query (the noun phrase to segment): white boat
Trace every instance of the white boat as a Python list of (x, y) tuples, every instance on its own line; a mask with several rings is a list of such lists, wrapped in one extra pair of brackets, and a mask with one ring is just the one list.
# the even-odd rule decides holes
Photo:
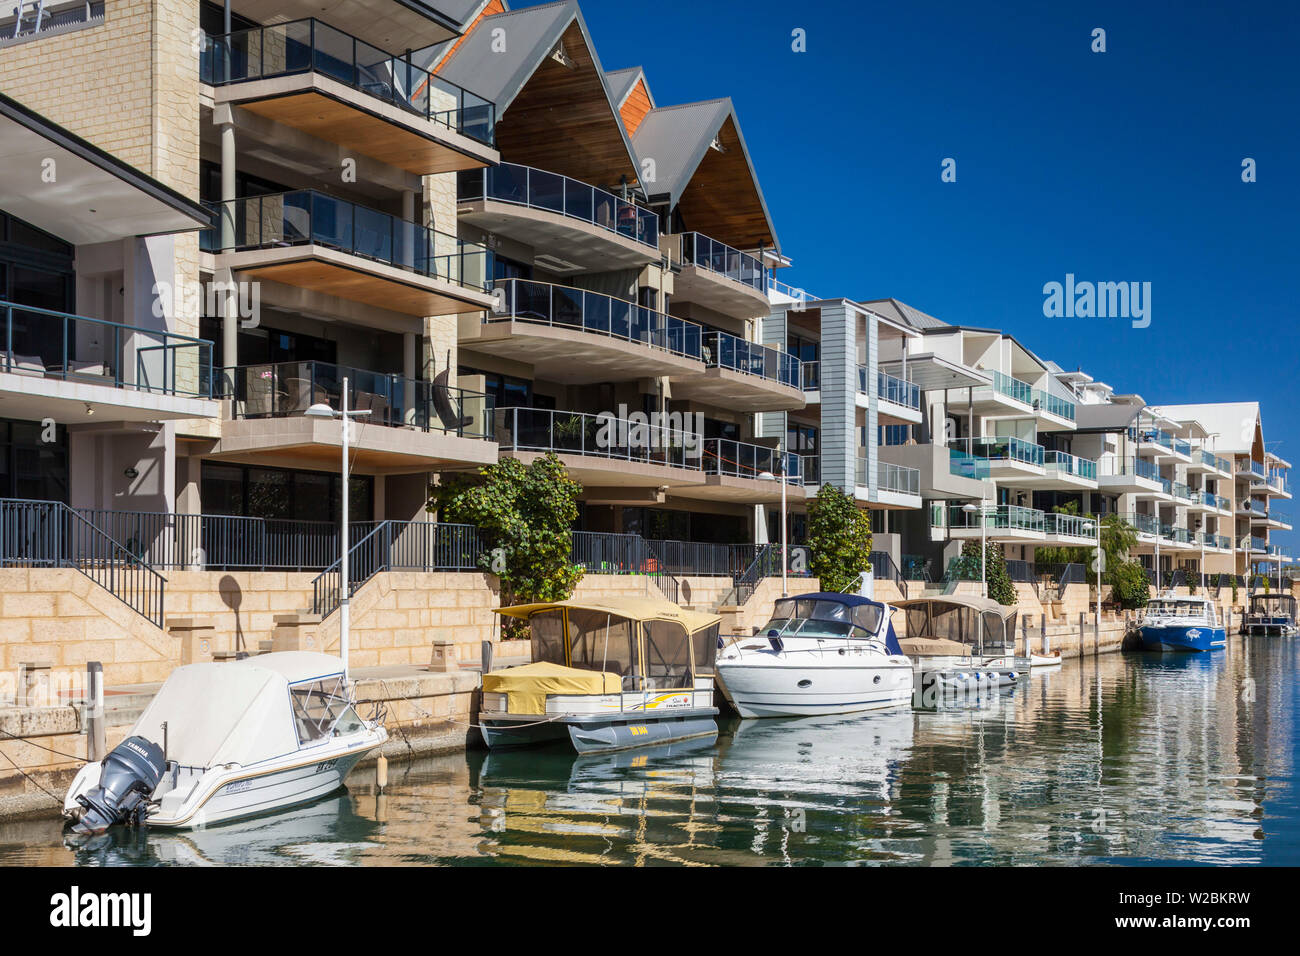
[(1030, 666), (1033, 668), (1039, 668), (1059, 666), (1063, 660), (1059, 650), (1048, 653), (1030, 653)]
[(74, 821), (75, 833), (100, 833), (118, 822), (169, 828), (200, 827), (259, 814), (315, 800), (337, 790), (357, 761), (387, 741), (386, 729), (357, 715), (339, 657), (316, 653), (288, 652), (268, 654), (233, 662), (187, 665), (174, 670), (140, 717), (128, 738), (103, 760), (88, 764), (76, 776), (64, 801), (64, 816)]
[(983, 597), (953, 594), (905, 600), (896, 606), (903, 613), (904, 636), (899, 642), (903, 652), (914, 660), (917, 673), (918, 706), (928, 706), (927, 695), (955, 692), (968, 693), (1015, 686), (1031, 667), (1031, 658), (1015, 656), (1015, 636), (1017, 609)]
[(1290, 636), (1297, 633), (1297, 601), (1290, 593), (1256, 593), (1251, 595), (1249, 610), (1243, 624), (1244, 633), (1254, 635), (1258, 634), (1267, 635)]
[(578, 754), (613, 751), (717, 735), (713, 669), (721, 618), (715, 614), (684, 610), (663, 599), (621, 597), (590, 601), (576, 599), (497, 608), (496, 613), (529, 622), (534, 663), (489, 672), (483, 676), (479, 726), (489, 750), (567, 741)]
[(719, 686), (731, 704), (743, 718), (842, 714), (893, 706), (910, 701), (913, 685), (912, 663), (904, 654), (893, 631), (890, 607), (857, 595), (823, 592), (776, 600), (771, 620), (751, 638), (734, 641), (718, 653), (716, 668)]

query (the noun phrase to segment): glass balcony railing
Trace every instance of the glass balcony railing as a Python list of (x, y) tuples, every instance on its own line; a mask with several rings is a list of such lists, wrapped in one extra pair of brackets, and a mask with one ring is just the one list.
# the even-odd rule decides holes
[(1249, 474), (1266, 482), (1268, 477), (1266, 469), (1263, 463), (1254, 460), (1250, 460), (1249, 465)]
[(622, 299), (585, 290), (522, 279), (505, 279), (493, 283), (499, 300), (498, 308), (485, 314), (484, 322), (517, 321), (571, 329), (636, 343), (695, 360), (703, 361), (703, 328), (696, 323), (664, 314)]
[(1130, 439), (1144, 444), (1155, 444), (1170, 450), (1174, 450), (1174, 441), (1173, 436), (1162, 430), (1151, 428), (1138, 428), (1130, 427), (1128, 431)]
[(488, 439), (493, 438), (493, 398), (481, 393), (396, 375), (315, 361), (303, 361), (225, 368), (218, 377), (220, 396), (231, 400), (233, 417), (240, 419), (280, 418), (303, 415), (312, 405), (324, 404), (340, 412), (344, 379), (347, 379), (349, 409), (370, 412), (359, 420), (362, 424), (440, 432), (465, 437)]
[(1259, 552), (1267, 552), (1269, 549), (1267, 538), (1256, 536), (1251, 536), (1251, 550)]
[(537, 451), (663, 465), (702, 471), (704, 466), (705, 446), (701, 434), (608, 416), (558, 410), (511, 406), (495, 409), (495, 437), (501, 449), (511, 451)]
[(1135, 528), (1141, 534), (1160, 536), (1165, 526), (1161, 523), (1157, 516), (1151, 514), (1130, 512), (1121, 515), (1124, 521)]
[(756, 257), (742, 252), (699, 233), (689, 232), (681, 235), (683, 262), (708, 270), (766, 295), (766, 275), (761, 261)]
[(0, 301), (5, 351), (0, 359), (0, 371), (32, 379), (42, 378), (176, 396), (211, 397), (212, 342), (164, 331), (139, 328), (92, 318)]
[(975, 456), (956, 448), (949, 448), (949, 467), (950, 475), (978, 480), (987, 480), (989, 476), (990, 464), (987, 458)]
[(484, 290), (491, 271), (490, 254), (486, 247), (394, 216), (307, 189), (206, 204), (213, 211), (214, 225), (200, 233), (201, 249), (211, 252), (229, 252), (312, 244), (326, 247), (469, 288)]
[(1044, 452), (1044, 465), (1047, 470), (1095, 481), (1097, 477), (1097, 462), (1085, 459), (1062, 452), (1053, 450)]
[[(920, 495), (920, 474), (918, 469), (877, 461), (876, 465), (878, 490), (916, 496)], [(860, 463), (866, 459), (859, 459)]]
[(1151, 462), (1140, 458), (1117, 458), (1109, 457), (1102, 460), (1098, 467), (1098, 472), (1101, 477), (1134, 477), (1155, 482), (1160, 482), (1164, 480), (1160, 476), (1158, 466)]
[(1028, 405), (1032, 405), (1034, 391), (1033, 386), (994, 369), (990, 373), (993, 383), (993, 388), (999, 393)]
[(703, 356), (706, 366), (729, 369), (747, 374), (798, 389), (801, 383), (800, 362), (794, 355), (736, 337), (724, 332), (710, 331), (703, 334)]
[(802, 389), (805, 391), (816, 391), (820, 390), (820, 365), (819, 361), (805, 361), (801, 363), (801, 377)]
[(915, 410), (920, 410), (920, 388), (915, 384), (888, 374), (882, 371), (877, 371), (877, 391), (880, 399)]
[(1216, 508), (1221, 511), (1231, 511), (1231, 501), (1227, 497), (1215, 495), (1217, 496), (1213, 496), (1213, 503)]
[(1194, 543), (1192, 533), (1188, 528), (1165, 526), (1166, 537), (1173, 543), (1186, 544)]
[(1185, 484), (1180, 482), (1175, 482), (1172, 486), (1172, 493), (1174, 497), (1187, 501), (1192, 501), (1194, 498), (1194, 494), (1191, 488)]
[(461, 201), (488, 200), (513, 204), (550, 212), (596, 226), (646, 245), (649, 252), (659, 255), (659, 219), (655, 213), (599, 188), (561, 175), (511, 163), (503, 163), (499, 166), (461, 171), (458, 175), (458, 197)]
[(215, 36), (205, 36), (200, 55), (200, 81), (215, 86), (289, 75), (312, 73), (323, 75), (377, 99), (489, 145), (495, 142), (495, 104), (446, 80), (315, 19), (302, 19)]
[(1074, 403), (1042, 390), (1034, 389), (1032, 394), (1035, 407), (1048, 413), (1067, 420), (1074, 421), (1076, 416)]
[(1205, 465), (1220, 472), (1227, 473), (1231, 471), (1231, 462), (1210, 452), (1203, 449), (1199, 451), (1199, 459)]
[(968, 512), (960, 505), (948, 506), (947, 513), (948, 527), (953, 530), (979, 530), (982, 524), (988, 530), (1012, 530), (1032, 532), (1043, 532), (1045, 528), (1045, 515), (1041, 510), (1010, 505), (996, 506), (985, 506), (980, 510)]
[[(715, 438), (705, 440), (703, 444), (703, 468), (704, 474), (763, 480), (764, 475), (780, 476), (781, 472), (780, 464), (783, 455), (776, 449), (733, 440)], [(804, 485), (801, 456), (787, 452), (784, 456), (786, 478), (790, 484)]]
[(969, 451), (976, 456), (985, 458), (991, 461), (1013, 461), (1039, 467), (1043, 467), (1045, 451), (1042, 446), (1014, 437), (990, 437), (962, 440)]
[(1285, 473), (1279, 470), (1270, 474), (1267, 484), (1270, 488), (1283, 493), (1288, 493), (1288, 485)]
[(1056, 513), (1046, 513), (1044, 517), (1044, 531), (1049, 535), (1095, 539), (1097, 532), (1096, 521), (1092, 518)]
[(801, 468), (805, 484), (812, 485), (819, 485), (821, 482), (820, 467), (820, 456), (815, 454), (810, 454), (801, 456)]

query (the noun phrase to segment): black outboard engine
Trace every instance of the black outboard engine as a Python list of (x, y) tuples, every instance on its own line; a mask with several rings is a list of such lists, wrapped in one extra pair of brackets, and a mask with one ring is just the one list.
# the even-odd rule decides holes
[(100, 834), (116, 823), (139, 824), (143, 822), (148, 811), (148, 800), (161, 781), (165, 770), (164, 754), (161, 748), (144, 738), (133, 736), (125, 740), (103, 760), (99, 786), (76, 798), (84, 810), (80, 820), (73, 828), (73, 833)]

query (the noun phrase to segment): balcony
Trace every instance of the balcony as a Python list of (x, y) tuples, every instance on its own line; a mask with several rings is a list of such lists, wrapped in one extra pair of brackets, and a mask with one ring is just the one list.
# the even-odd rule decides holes
[(1032, 486), (1038, 488), (1071, 489), (1071, 488), (1094, 489), (1098, 487), (1096, 462), (1056, 450), (1051, 450), (1044, 453), (1044, 461), (1045, 481)]
[(1032, 404), (1037, 414), (1039, 430), (1071, 429), (1074, 427), (1076, 414), (1074, 403), (1040, 389), (1032, 389)]
[[(876, 493), (874, 497), (867, 496), (870, 501), (880, 506), (912, 509), (921, 507), (920, 473), (918, 469), (877, 460), (875, 464), (876, 476)], [(863, 456), (856, 459), (855, 485), (863, 490), (869, 487), (868, 476), (869, 460)]]
[(217, 255), (216, 268), (227, 267), (246, 277), (273, 281), (418, 317), (481, 311), (494, 303), (485, 286), (491, 270), (487, 248), (372, 209), (309, 190), (242, 198), (212, 205), (215, 226), (201, 233), (201, 250)]
[(1139, 452), (1153, 457), (1156, 462), (1171, 461), (1192, 462), (1192, 452), (1190, 443), (1176, 438), (1168, 432), (1150, 427), (1141, 427), (1128, 429), (1129, 438), (1137, 442)]
[(254, 114), (421, 176), (492, 165), (500, 159), (495, 149), (495, 104), (316, 19), (301, 19), (207, 38), (200, 59), (200, 81), (213, 87), (215, 105), (232, 104)]
[[(878, 402), (877, 407), (878, 416), (882, 424), (919, 424), (921, 420), (921, 396), (919, 386), (913, 383), (877, 370), (876, 381)], [(859, 391), (865, 391), (866, 379), (871, 371), (865, 366), (859, 366)]]
[(1126, 493), (1153, 496), (1170, 493), (1172, 489), (1171, 483), (1160, 475), (1158, 467), (1150, 461), (1140, 458), (1123, 458), (1107, 457), (1102, 459), (1098, 466), (1098, 485), (1101, 490), (1117, 494)]
[(60, 35), (104, 24), (105, 6), (103, 0), (65, 2), (51, 1), (38, 4), (21, 3), (5, 6), (6, 14), (0, 17), (0, 48), (50, 36)]
[(1012, 481), (1018, 484), (1037, 481), (1041, 485), (1046, 479), (1044, 468), (1044, 450), (1042, 446), (1013, 437), (988, 437), (957, 440), (954, 445), (972, 456), (989, 460), (989, 478), (995, 481)]
[(1219, 457), (1204, 449), (1194, 449), (1191, 458), (1191, 462), (1188, 466), (1188, 472), (1215, 473), (1227, 476), (1231, 475), (1231, 463), (1227, 460)]
[(211, 343), (200, 339), (0, 301), (5, 351), (0, 357), (0, 391), (5, 417), (37, 421), (51, 418), (61, 424), (85, 424), (92, 413), (102, 412), (107, 421), (144, 422), (215, 417), (220, 409), (211, 398)]
[(767, 315), (769, 311), (766, 273), (760, 259), (699, 233), (689, 232), (673, 237), (680, 245), (680, 254), (672, 258), (680, 262), (681, 272), (674, 279), (675, 297), (682, 302), (695, 303), (732, 317), (748, 319)]
[(1161, 523), (1157, 515), (1131, 512), (1120, 515), (1124, 521), (1135, 528), (1139, 535), (1144, 535), (1154, 539), (1163, 536), (1167, 527)]
[[(997, 370), (990, 370), (985, 373), (993, 380), (991, 385), (974, 387), (970, 396), (972, 409), (977, 415), (1005, 415), (1010, 413), (1029, 415), (1033, 413), (1033, 386)], [(963, 403), (958, 402), (954, 407)]]
[(1044, 518), (1044, 532), (1048, 540), (1068, 544), (1095, 543), (1097, 534), (1097, 525), (1095, 519), (1059, 513), (1045, 513)]
[(1285, 471), (1281, 470), (1274, 470), (1270, 474), (1267, 480), (1267, 493), (1274, 496), (1289, 498), (1291, 497)]
[(461, 172), (458, 177), (458, 221), (525, 243), (542, 252), (555, 251), (576, 272), (599, 272), (641, 267), (660, 260), (658, 215), (604, 190), (558, 174), (504, 162), (498, 166)]
[(953, 447), (949, 452), (949, 473), (954, 476), (983, 481), (989, 479), (990, 473), (990, 463), (988, 459), (971, 455)]
[[(495, 409), (495, 436), (501, 451), (529, 460), (541, 453), (553, 452), (560, 456), (570, 474), (583, 485), (589, 499), (603, 503), (652, 504), (663, 501), (662, 487), (668, 486), (676, 497), (755, 503), (780, 501), (781, 481), (761, 479), (762, 474), (780, 475), (780, 454), (771, 448), (722, 439), (704, 439), (701, 435), (639, 418), (620, 419), (612, 415), (517, 407)], [(788, 471), (787, 496), (803, 498), (802, 459), (789, 453), (785, 460)]]
[(1179, 482), (1172, 483), (1172, 494), (1178, 505), (1193, 505), (1197, 494), (1190, 487), (1183, 483)]
[(772, 411), (803, 407), (805, 399), (801, 385), (802, 377), (799, 360), (793, 355), (719, 331), (706, 331), (702, 338), (702, 354), (707, 371), (703, 376), (673, 377), (673, 396), (744, 411)]
[(344, 378), (347, 382), (349, 410), (369, 411), (352, 429), (355, 466), (371, 473), (494, 463), (492, 400), (484, 394), (400, 376), (320, 362), (309, 361), (243, 366), (225, 369), (218, 375), (221, 397), (228, 401), (230, 421), (222, 427), (222, 438), (209, 457), (232, 460), (265, 461), (267, 455), (304, 467), (331, 467), (337, 463), (341, 441), (340, 422), (304, 416), (310, 406), (321, 403), (340, 411)]
[(982, 535), (993, 542), (1043, 541), (1045, 537), (1045, 515), (1041, 510), (1010, 505), (991, 507), (986, 505), (976, 512), (967, 512), (962, 505), (953, 505), (946, 508), (947, 529), (950, 537), (956, 539), (979, 539)]

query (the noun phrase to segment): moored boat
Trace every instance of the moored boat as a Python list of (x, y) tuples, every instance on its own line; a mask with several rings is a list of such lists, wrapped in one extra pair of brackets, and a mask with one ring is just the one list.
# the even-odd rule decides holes
[(1196, 596), (1185, 597), (1168, 595), (1151, 601), (1138, 628), (1141, 638), (1141, 649), (1184, 652), (1200, 652), (1216, 650), (1226, 646), (1226, 631), (1219, 617), (1217, 606), (1207, 598)]
[(1015, 656), (1015, 632), (1018, 610), (982, 597), (953, 594), (905, 600), (896, 605), (903, 615), (904, 636), (900, 641), (901, 648), (915, 663), (917, 692), (923, 695), (931, 691), (981, 691), (985, 689), (1015, 686), (1031, 666), (1031, 658)]
[(613, 751), (717, 734), (713, 671), (721, 619), (718, 615), (684, 610), (662, 599), (612, 598), (598, 601), (572, 600), (498, 608), (496, 613), (529, 622), (534, 663), (493, 671), (483, 676), (479, 728), (489, 749), (567, 741), (578, 753)]
[(718, 653), (717, 672), (719, 687), (742, 718), (847, 714), (907, 703), (912, 693), (912, 668), (895, 635), (888, 606), (858, 595), (824, 592), (776, 600), (771, 620), (752, 637), (734, 641)]
[(1283, 636), (1295, 634), (1297, 630), (1297, 603), (1295, 597), (1287, 593), (1256, 593), (1251, 596), (1249, 610), (1243, 624), (1244, 633), (1255, 635), (1274, 635)]
[(185, 665), (173, 671), (140, 717), (129, 736), (103, 760), (88, 764), (78, 772), (64, 800), (64, 816), (73, 821), (75, 833), (96, 834), (119, 822), (169, 828), (199, 827), (269, 812), (315, 800), (337, 790), (356, 763), (388, 738), (384, 728), (357, 715), (340, 658), (318, 653), (284, 651), (232, 662)]

